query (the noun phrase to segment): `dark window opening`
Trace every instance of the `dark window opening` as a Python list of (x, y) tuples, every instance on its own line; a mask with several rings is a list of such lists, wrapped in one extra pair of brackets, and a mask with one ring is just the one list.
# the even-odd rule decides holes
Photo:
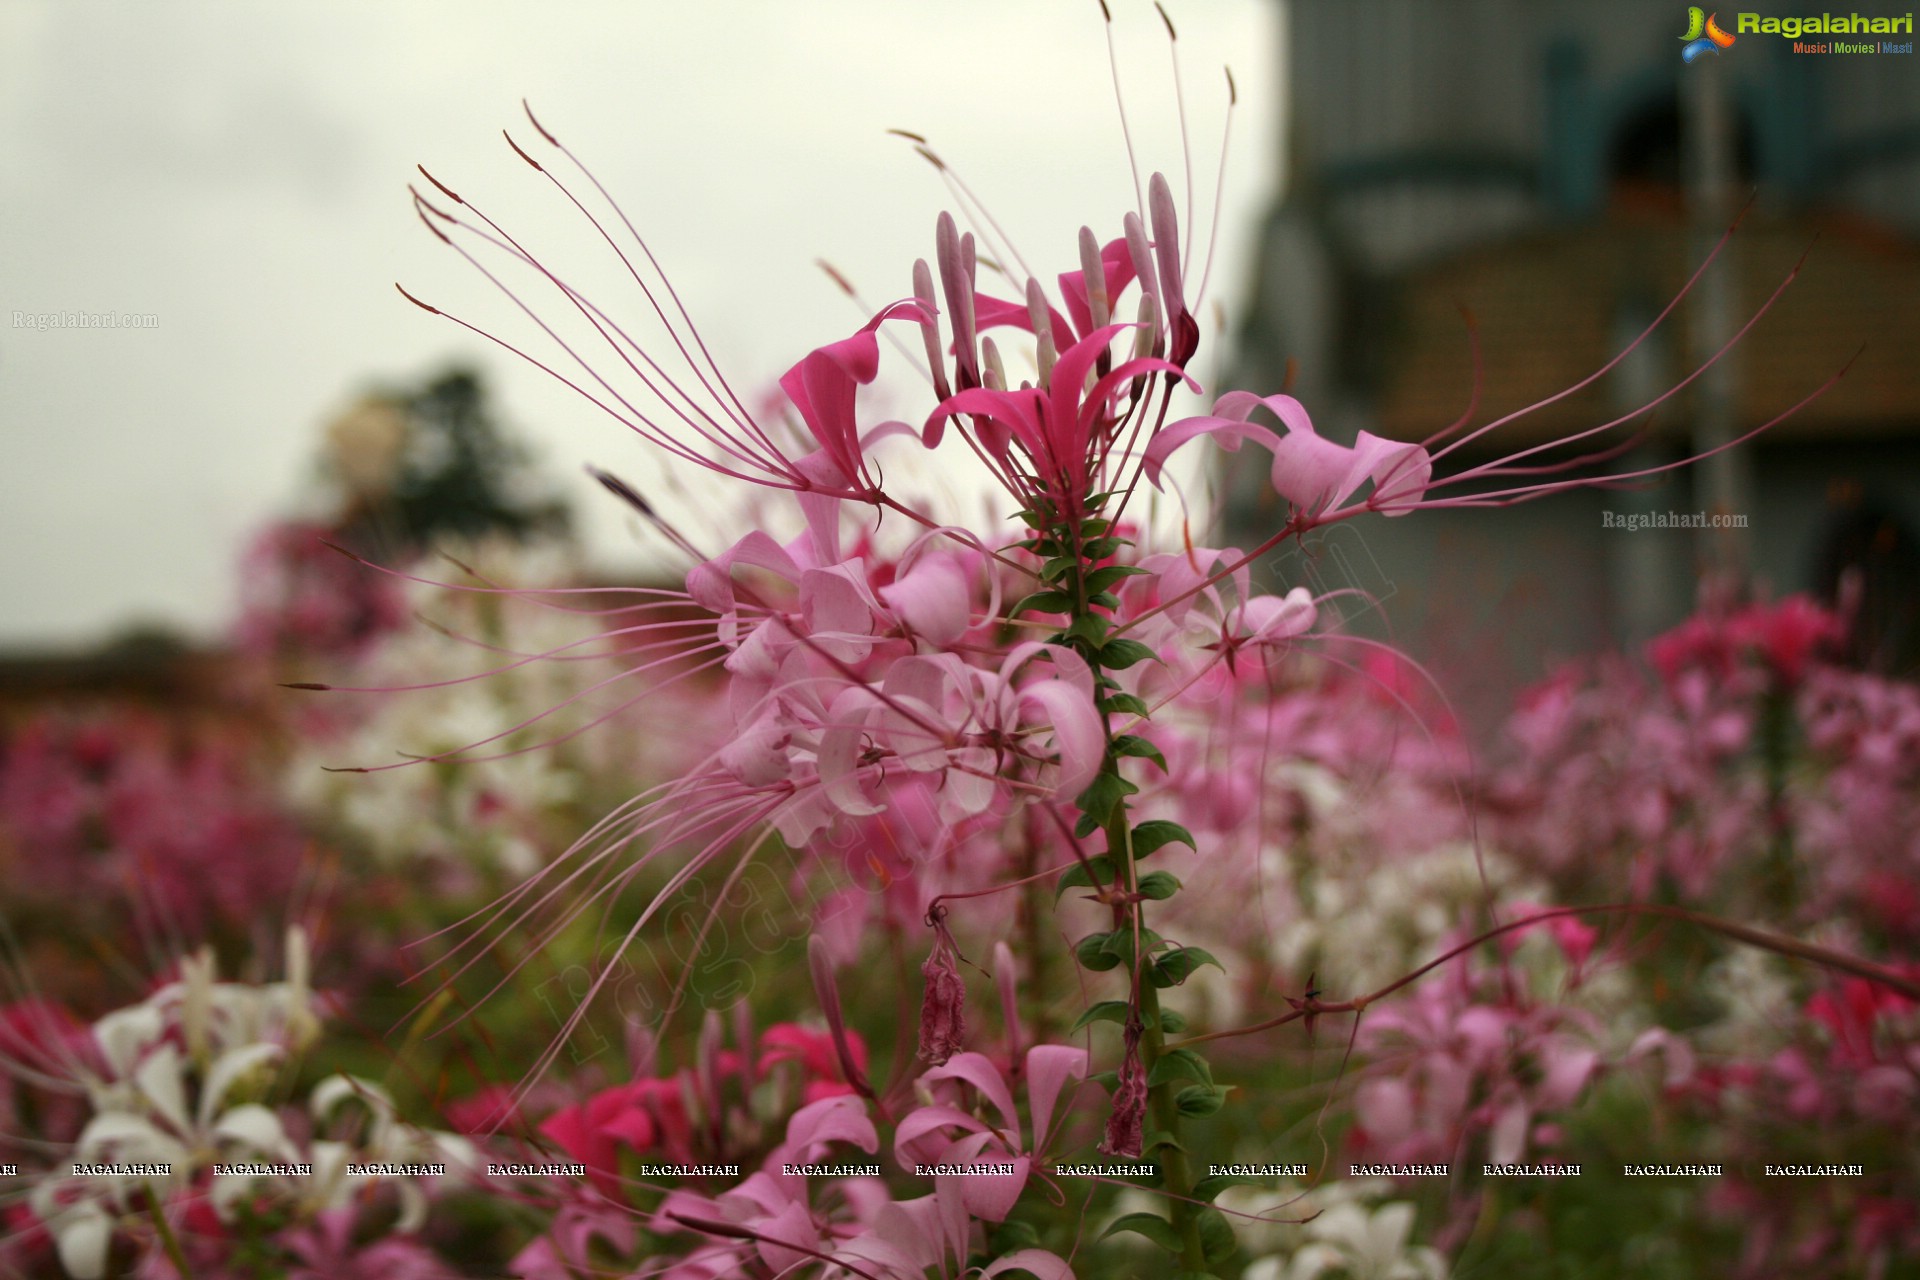
[[(1671, 91), (1648, 100), (1625, 114), (1613, 132), (1607, 155), (1607, 170), (1612, 186), (1671, 188), (1677, 192), (1683, 184), (1684, 126), (1678, 94)], [(1734, 179), (1742, 185), (1751, 183), (1754, 172), (1754, 147), (1751, 127), (1744, 114), (1736, 112), (1734, 120)]]

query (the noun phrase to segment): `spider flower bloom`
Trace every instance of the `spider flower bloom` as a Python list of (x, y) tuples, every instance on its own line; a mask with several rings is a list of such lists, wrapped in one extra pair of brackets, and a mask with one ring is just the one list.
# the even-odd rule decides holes
[[(631, 221), (579, 159), (527, 109), (528, 121), (546, 145), (564, 161), (567, 177), (544, 164), (508, 134), (508, 145), (589, 221), (639, 291), (663, 341), (643, 341), (629, 325), (549, 268), (520, 239), (423, 168), (419, 172), (454, 209), (448, 210), (417, 189), (412, 192), (416, 212), (431, 234), (453, 249), (525, 313), (560, 353), (553, 361), (400, 289), (415, 306), (439, 315), (536, 365), (666, 454), (734, 479), (777, 489), (878, 502), (880, 487), (866, 467), (855, 411), (857, 392), (878, 374), (877, 329), (889, 319), (918, 316), (920, 305), (910, 299), (881, 309), (855, 334), (808, 354), (779, 381), (815, 445), (807, 452), (784, 443), (750, 411), (713, 360), (677, 293)], [(514, 273), (558, 297), (551, 318), (528, 303), (508, 277)], [(581, 198), (583, 192), (605, 202), (599, 213)], [(604, 346), (605, 373), (589, 355)], [(627, 248), (614, 233), (625, 231)]]
[[(532, 321), (551, 354), (508, 339), (400, 290), (410, 300), (533, 363), (670, 457), (749, 484), (906, 510), (883, 487), (868, 454), (876, 441), (904, 431), (903, 423), (863, 423), (858, 396), (880, 373), (879, 331), (889, 320), (920, 324), (936, 403), (919, 434), (927, 449), (936, 448), (951, 420), (998, 481), (1028, 507), (1043, 499), (1069, 515), (1094, 488), (1130, 488), (1139, 448), (1164, 423), (1171, 387), (1181, 380), (1201, 341), (1194, 313), (1205, 283), (1190, 300), (1174, 195), (1162, 174), (1151, 175), (1143, 209), (1123, 215), (1120, 235), (1102, 245), (1090, 229), (1080, 230), (1077, 270), (1060, 274), (1054, 300), (1038, 277), (1003, 264), (1019, 295), (1009, 300), (978, 289), (975, 238), (944, 213), (936, 224), (936, 267), (915, 263), (912, 295), (878, 308), (857, 332), (808, 353), (778, 380), (800, 427), (795, 432), (761, 421), (721, 373), (645, 240), (593, 175), (528, 109), (541, 158), (508, 136), (513, 151), (588, 220), (644, 302), (639, 324), (622, 318), (547, 265), (515, 235), (423, 168), (430, 189), (413, 191), (415, 211), (434, 236), (465, 259)], [(1015, 385), (988, 330), (1011, 327), (1032, 335), (1035, 378)], [(921, 151), (945, 172), (946, 164), (921, 142)], [(932, 528), (938, 523), (921, 511), (907, 512)]]
[[(1150, 243), (1137, 214), (1125, 215), (1126, 235), (1100, 249), (1090, 228), (1080, 234), (1081, 271), (1062, 274), (1058, 281), (1067, 315), (1052, 307), (1038, 278), (1028, 276), (1020, 304), (976, 292), (972, 235), (959, 235), (950, 216), (942, 214), (937, 230), (941, 278), (946, 292), (957, 393), (947, 394), (927, 264), (916, 263), (915, 282), (941, 399), (923, 427), (922, 440), (931, 449), (940, 443), (948, 420), (954, 421), (999, 482), (1029, 509), (1049, 510), (1068, 520), (1084, 514), (1084, 499), (1099, 487), (1121, 487), (1129, 481), (1113, 464), (1130, 459), (1130, 445), (1156, 430), (1168, 407), (1163, 393), (1152, 426), (1144, 424), (1155, 403), (1150, 391), (1159, 374), (1165, 390), (1178, 382), (1199, 389), (1183, 370), (1198, 347), (1198, 328), (1182, 298), (1178, 232), (1170, 190), (1157, 172), (1149, 184), (1154, 238)], [(1038, 383), (1010, 387), (993, 343), (978, 333), (1000, 324), (1031, 332)], [(1113, 308), (1134, 281), (1141, 287), (1137, 323), (1112, 323)], [(1134, 354), (1116, 362), (1112, 346), (1125, 334)]]

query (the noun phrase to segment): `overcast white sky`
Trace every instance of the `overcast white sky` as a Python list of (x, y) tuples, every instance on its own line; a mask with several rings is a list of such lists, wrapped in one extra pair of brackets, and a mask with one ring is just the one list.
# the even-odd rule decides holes
[[(950, 201), (936, 175), (885, 128), (925, 132), (985, 197), (1044, 276), (1070, 268), (1081, 223), (1111, 237), (1133, 201), (1095, 0), (843, 0), (572, 4), (0, 0), (0, 602), (0, 646), (85, 642), (141, 620), (212, 632), (232, 609), (234, 560), (246, 534), (306, 494), (323, 423), (373, 383), (411, 383), (457, 359), (484, 360), (504, 415), (584, 497), (581, 462), (642, 468), (633, 442), (566, 393), (402, 301), (391, 283), (494, 319), (507, 314), (413, 219), (404, 192), (416, 160), (514, 226), (582, 247), (591, 235), (503, 145), (523, 94), (622, 200), (667, 266), (723, 365), (741, 384), (767, 384), (809, 348), (846, 335), (863, 319), (811, 264), (829, 258), (875, 302), (906, 294), (912, 259), (930, 255), (934, 215)], [(1281, 20), (1277, 0), (1175, 0), (1203, 211), (1211, 202), (1229, 62), (1241, 87), (1214, 294), (1234, 312), (1245, 296), (1251, 233), (1278, 171)], [(1148, 0), (1112, 0), (1132, 123), (1146, 168), (1181, 166), (1163, 31)], [(155, 329), (18, 329), (14, 311), (154, 313)], [(595, 556), (617, 563), (628, 535), (612, 503), (590, 498)]]

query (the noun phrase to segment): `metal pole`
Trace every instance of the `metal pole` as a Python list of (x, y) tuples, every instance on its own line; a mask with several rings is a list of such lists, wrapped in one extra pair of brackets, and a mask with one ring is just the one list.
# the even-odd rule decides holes
[[(1695, 261), (1702, 259), (1724, 232), (1734, 212), (1734, 130), (1722, 57), (1705, 56), (1681, 71), (1686, 192)], [(1690, 316), (1694, 363), (1708, 359), (1733, 336), (1740, 256), (1736, 242), (1699, 284)], [(1695, 385), (1692, 448), (1698, 455), (1726, 445), (1738, 435), (1736, 350), (1719, 360)], [(1709, 515), (1746, 515), (1751, 519), (1752, 467), (1747, 449), (1729, 449), (1703, 461), (1696, 470), (1695, 491)], [(1750, 537), (1745, 529), (1708, 529), (1702, 541), (1702, 570), (1737, 591), (1744, 591), (1751, 569)]]

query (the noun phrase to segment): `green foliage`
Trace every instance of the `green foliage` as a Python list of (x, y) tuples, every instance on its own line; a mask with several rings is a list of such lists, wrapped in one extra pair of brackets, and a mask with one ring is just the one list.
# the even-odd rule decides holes
[(1183, 982), (1200, 966), (1210, 964), (1217, 968), (1225, 968), (1208, 952), (1198, 947), (1182, 947), (1173, 950), (1152, 962), (1146, 977), (1155, 987), (1164, 988), (1178, 985)]
[(1136, 825), (1132, 832), (1132, 849), (1136, 859), (1147, 857), (1169, 843), (1176, 842), (1186, 844), (1189, 848), (1198, 849), (1194, 838), (1188, 830), (1179, 823), (1163, 820), (1150, 820)]

